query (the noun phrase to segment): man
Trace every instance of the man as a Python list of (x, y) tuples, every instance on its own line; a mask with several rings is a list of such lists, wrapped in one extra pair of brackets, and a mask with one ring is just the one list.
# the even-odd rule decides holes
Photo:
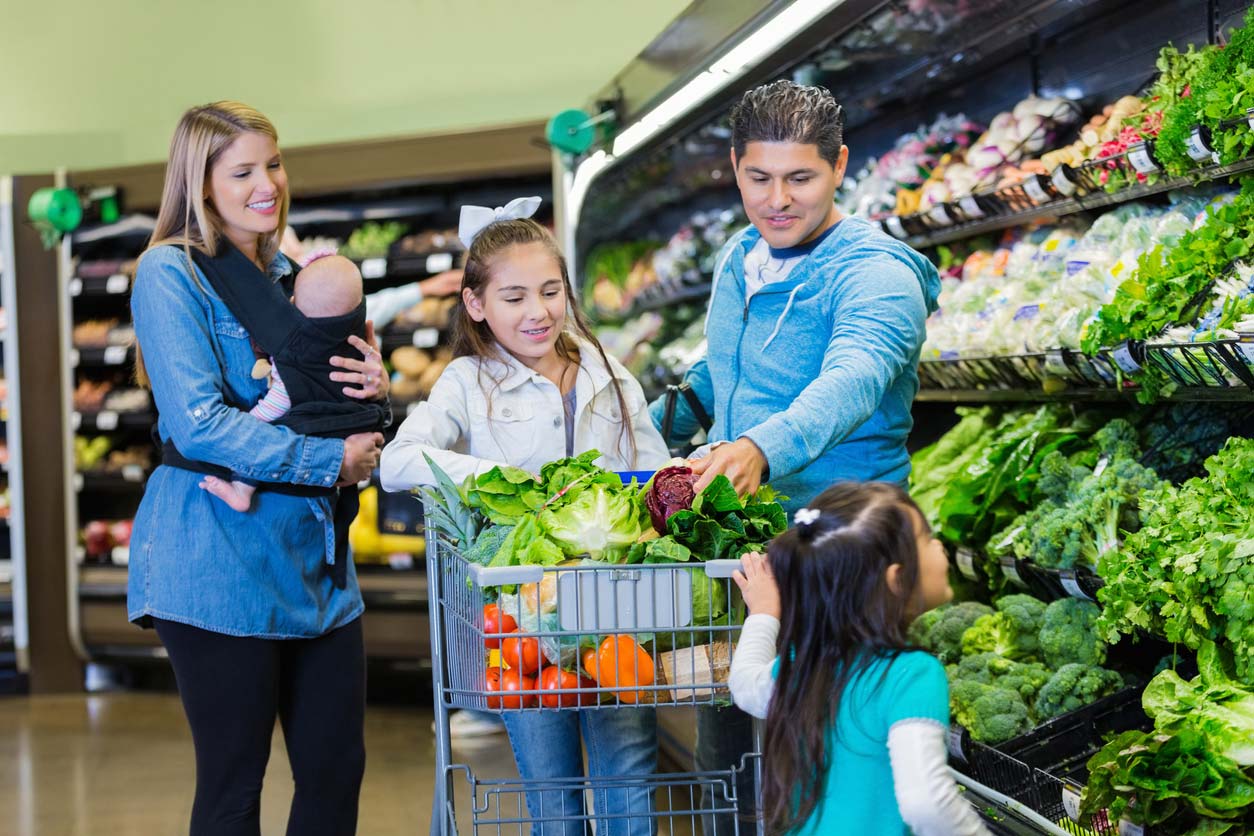
[[(928, 314), (935, 308), (941, 282), (934, 266), (921, 255), (862, 219), (842, 217), (834, 201), (848, 162), (841, 109), (827, 90), (779, 81), (748, 91), (732, 112), (732, 164), (750, 226), (732, 237), (717, 258), (706, 325), (708, 352), (684, 378), (713, 419), (708, 452), (691, 462), (701, 490), (718, 474), (726, 475), (741, 494), (753, 492), (765, 480), (789, 499), (784, 504), (790, 515), (836, 480), (881, 480), (905, 484), (910, 469), (905, 443), (912, 426), (911, 405), (918, 388), (916, 369)], [(728, 770), (751, 747), (749, 718), (735, 708), (699, 712), (697, 769)], [(681, 399), (675, 411), (673, 437), (688, 438), (699, 428), (692, 412)], [(732, 832), (729, 818), (706, 816), (706, 834)], [(741, 807), (753, 797), (751, 784), (740, 788)], [(651, 405), (654, 422), (661, 425), (662, 401)]]

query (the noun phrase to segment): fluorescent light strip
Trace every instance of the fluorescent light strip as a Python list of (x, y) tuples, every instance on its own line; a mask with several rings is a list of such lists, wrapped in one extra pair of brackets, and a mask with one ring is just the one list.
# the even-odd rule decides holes
[(812, 24), (820, 17), (842, 4), (845, 0), (795, 0), (792, 4), (738, 44), (706, 70), (618, 135), (613, 144), (613, 156), (617, 158), (627, 154), (659, 133), (685, 113), (740, 77), (771, 50), (778, 47)]

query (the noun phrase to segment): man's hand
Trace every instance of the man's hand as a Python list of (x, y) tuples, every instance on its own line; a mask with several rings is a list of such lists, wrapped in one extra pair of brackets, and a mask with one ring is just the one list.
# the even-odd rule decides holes
[(741, 590), (743, 599), (750, 613), (754, 615), (760, 614), (773, 616), (778, 619), (781, 615), (781, 606), (778, 588), (766, 556), (756, 552), (749, 552), (742, 557), (742, 569), (733, 572), (733, 579)]
[(695, 489), (698, 494), (719, 474), (726, 475), (739, 495), (743, 497), (753, 493), (758, 489), (767, 466), (766, 458), (756, 444), (747, 438), (741, 438), (734, 442), (715, 446), (705, 457), (689, 461), (689, 465), (698, 478)]

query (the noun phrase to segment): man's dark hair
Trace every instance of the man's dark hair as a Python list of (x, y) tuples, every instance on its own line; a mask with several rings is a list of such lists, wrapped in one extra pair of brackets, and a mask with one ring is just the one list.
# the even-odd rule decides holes
[(829, 91), (821, 87), (799, 85), (787, 79), (759, 86), (747, 92), (731, 112), (732, 144), (738, 159), (743, 157), (748, 142), (791, 142), (817, 145), (820, 156), (832, 165), (836, 165), (843, 142), (844, 113)]

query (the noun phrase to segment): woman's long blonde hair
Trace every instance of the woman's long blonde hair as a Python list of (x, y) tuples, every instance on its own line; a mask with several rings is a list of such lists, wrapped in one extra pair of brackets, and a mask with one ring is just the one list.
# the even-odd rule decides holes
[[(154, 230), (145, 253), (155, 247), (169, 244), (181, 246), (186, 253), (193, 280), (196, 275), (191, 265), (191, 249), (195, 248), (208, 255), (215, 255), (222, 235), (222, 219), (211, 204), (205, 201), (206, 184), (218, 157), (243, 133), (259, 133), (278, 141), (277, 131), (268, 119), (252, 107), (233, 101), (221, 101), (189, 109), (183, 114), (172, 137), (160, 207)], [(267, 264), (278, 251), (289, 207), (289, 194), (285, 189), (279, 205), (277, 232), (258, 237), (258, 257)], [(150, 385), (138, 344), (136, 348), (136, 381), (143, 386)]]

